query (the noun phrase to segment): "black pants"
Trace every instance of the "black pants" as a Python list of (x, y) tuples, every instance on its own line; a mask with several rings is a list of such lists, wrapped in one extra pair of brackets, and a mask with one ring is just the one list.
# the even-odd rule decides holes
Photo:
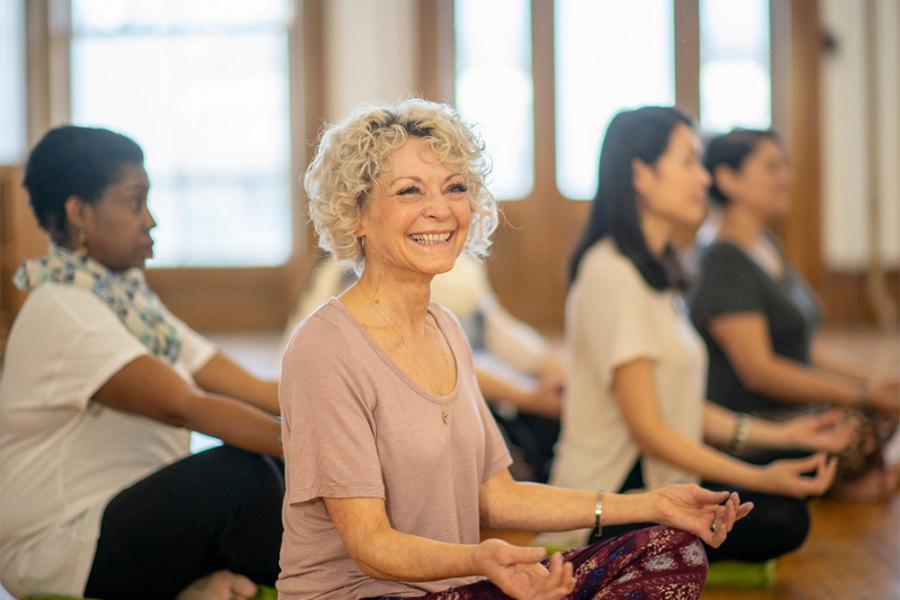
[[(738, 492), (742, 502), (754, 502), (754, 508), (748, 516), (736, 522), (722, 545), (715, 549), (705, 544), (709, 562), (732, 560), (759, 562), (775, 558), (799, 548), (807, 537), (810, 526), (810, 516), (806, 500), (735, 489), (731, 487), (703, 482), (703, 486), (715, 491), (725, 490)], [(591, 535), (590, 544), (599, 539), (606, 539), (651, 524), (627, 524), (603, 528), (601, 537), (596, 537), (596, 531)], [(643, 478), (639, 459), (622, 488), (621, 492), (643, 487)], [(778, 458), (796, 457), (802, 454), (786, 453), (762, 453), (744, 460), (758, 464), (766, 464)]]
[(279, 573), (279, 554), (283, 530), (281, 512), (284, 490), (283, 462), (227, 446), (221, 446), (185, 458), (156, 472), (115, 496), (104, 511), (96, 553), (84, 592), (85, 596), (107, 600), (163, 600), (173, 598), (194, 581), (218, 570), (225, 569), (241, 574), (260, 584), (273, 585)]

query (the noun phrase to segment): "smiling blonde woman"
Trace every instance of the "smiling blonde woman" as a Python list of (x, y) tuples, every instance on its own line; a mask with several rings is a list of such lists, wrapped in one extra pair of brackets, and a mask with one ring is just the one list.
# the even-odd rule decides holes
[[(690, 484), (633, 496), (573, 491), (515, 482), (507, 470), (511, 460), (476, 383), (469, 344), (453, 316), (429, 298), (432, 277), (450, 270), (462, 251), (484, 252), (496, 223), (496, 204), (484, 185), (488, 162), (480, 143), (448, 106), (410, 99), (395, 106), (365, 106), (325, 132), (305, 182), (321, 246), (362, 271), (358, 283), (317, 310), (296, 329), (284, 357), (280, 396), (286, 464), (285, 532), (278, 589), (282, 599), (389, 597), (483, 597), (555, 600), (572, 593), (620, 599), (639, 589), (650, 599), (677, 592), (684, 598), (697, 598), (704, 584), (707, 563), (698, 536), (717, 546), (738, 519), (750, 510), (735, 494), (711, 492)], [(642, 521), (666, 524), (545, 560), (545, 549), (516, 547), (495, 539), (479, 541), (479, 526), (537, 531), (570, 529)]]

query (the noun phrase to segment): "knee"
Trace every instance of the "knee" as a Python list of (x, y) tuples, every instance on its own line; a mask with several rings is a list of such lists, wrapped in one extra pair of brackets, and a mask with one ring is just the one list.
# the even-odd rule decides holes
[(640, 541), (645, 549), (653, 555), (670, 557), (679, 559), (686, 570), (702, 573), (704, 580), (707, 569), (707, 555), (702, 540), (695, 535), (682, 530), (668, 527), (655, 527), (645, 530), (647, 534), (647, 539)]
[(758, 515), (756, 526), (764, 529), (768, 532), (773, 543), (772, 549), (777, 557), (797, 549), (803, 544), (808, 535), (811, 523), (809, 511), (805, 501), (787, 498), (779, 498), (779, 501)]
[(285, 488), (283, 470), (279, 468), (271, 457), (265, 456), (228, 446), (222, 446), (205, 451), (217, 465), (218, 476), (223, 484), (234, 490), (244, 490), (257, 501), (277, 503), (279, 507), (283, 499)]

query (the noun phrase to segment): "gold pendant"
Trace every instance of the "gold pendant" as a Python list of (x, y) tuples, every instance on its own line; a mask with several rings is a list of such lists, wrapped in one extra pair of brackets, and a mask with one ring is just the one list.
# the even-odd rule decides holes
[(448, 424), (449, 416), (447, 412), (446, 411), (442, 411), (442, 419), (444, 423), (444, 424)]

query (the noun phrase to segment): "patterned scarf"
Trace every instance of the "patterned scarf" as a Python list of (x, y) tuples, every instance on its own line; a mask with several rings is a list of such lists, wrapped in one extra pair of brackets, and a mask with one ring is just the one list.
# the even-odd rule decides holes
[(83, 257), (72, 251), (51, 243), (49, 254), (44, 257), (25, 260), (14, 276), (13, 281), (20, 290), (28, 292), (46, 282), (66, 285), (89, 291), (105, 302), (133, 335), (146, 346), (155, 357), (171, 365), (177, 361), (181, 348), (181, 341), (176, 328), (167, 321), (161, 301), (147, 285), (141, 270), (136, 268), (117, 273), (89, 258)]

